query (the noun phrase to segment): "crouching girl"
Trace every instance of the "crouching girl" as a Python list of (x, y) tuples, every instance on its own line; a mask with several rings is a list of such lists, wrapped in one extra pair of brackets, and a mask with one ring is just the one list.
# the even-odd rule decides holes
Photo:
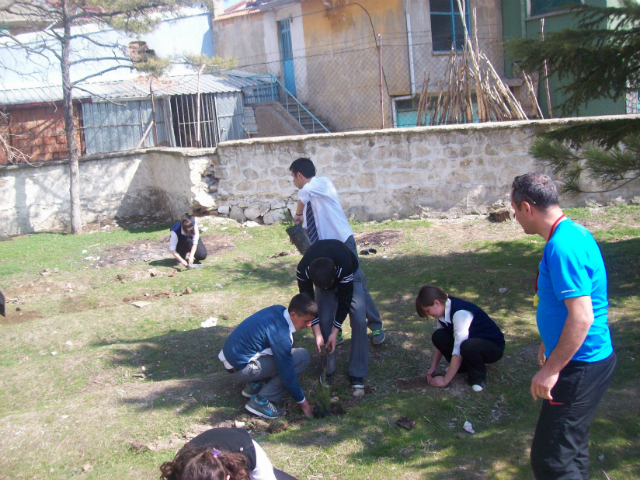
[[(449, 296), (438, 287), (425, 285), (420, 290), (416, 299), (416, 311), (420, 317), (433, 316), (437, 321), (437, 328), (431, 337), (435, 348), (431, 367), (426, 374), (429, 385), (437, 387), (446, 387), (457, 372), (468, 372), (469, 383), (477, 393), (485, 388), (487, 372), (485, 365), (497, 362), (503, 355), (505, 344), (504, 335), (496, 324), (481, 308), (469, 302)], [(450, 364), (444, 377), (434, 376), (438, 364), (443, 355)]]

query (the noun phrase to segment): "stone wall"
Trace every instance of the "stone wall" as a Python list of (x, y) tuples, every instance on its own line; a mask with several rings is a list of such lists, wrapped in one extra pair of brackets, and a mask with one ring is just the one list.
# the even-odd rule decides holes
[[(467, 213), (483, 213), (496, 202), (507, 202), (511, 183), (516, 175), (543, 169), (527, 153), (534, 133), (540, 130), (578, 122), (598, 120), (580, 119), (517, 122), (494, 124), (414, 128), (245, 140), (221, 143), (216, 149), (177, 149), (161, 148), (87, 156), (80, 161), (82, 213), (83, 223), (155, 214), (163, 221), (176, 219), (186, 212), (225, 215), (240, 221), (251, 220), (267, 223), (279, 221), (296, 206), (297, 196), (288, 168), (292, 161), (303, 155), (315, 161), (319, 175), (331, 177), (337, 187), (343, 207), (349, 218), (357, 220), (379, 220), (417, 215), (455, 215)], [(67, 161), (52, 160), (34, 165), (0, 166), (0, 237), (43, 231), (63, 231), (69, 228), (69, 182)], [(606, 194), (593, 194), (561, 199), (564, 206), (583, 205), (590, 200), (598, 203), (625, 202), (640, 195), (640, 181), (636, 180), (623, 188)]]
[[(590, 118), (413, 128), (246, 140), (222, 143), (217, 148), (218, 163), (214, 173), (219, 180), (217, 201), (222, 206), (219, 211), (238, 220), (259, 220), (258, 211), (267, 224), (283, 216), (285, 204), (289, 209), (295, 208), (297, 197), (288, 169), (292, 161), (299, 157), (310, 157), (316, 165), (318, 175), (331, 177), (338, 189), (344, 210), (350, 218), (358, 220), (382, 220), (393, 216), (406, 217), (431, 211), (451, 214), (484, 213), (491, 204), (506, 200), (514, 176), (544, 169), (527, 153), (535, 132), (563, 125), (597, 121), (596, 117)], [(584, 205), (587, 200), (605, 204), (619, 197), (624, 201), (640, 194), (640, 181), (636, 180), (623, 188), (606, 194), (593, 194), (561, 199), (564, 206)]]
[[(154, 149), (87, 156), (82, 158), (80, 164), (80, 192), (83, 224), (120, 218), (154, 215), (163, 220), (177, 219), (186, 212), (196, 210), (208, 212), (215, 207), (215, 197), (209, 193), (211, 178), (215, 157), (215, 150), (195, 150)], [(0, 167), (0, 237), (44, 231), (68, 231), (70, 213), (68, 161), (59, 161), (49, 161), (33, 165), (14, 165)]]

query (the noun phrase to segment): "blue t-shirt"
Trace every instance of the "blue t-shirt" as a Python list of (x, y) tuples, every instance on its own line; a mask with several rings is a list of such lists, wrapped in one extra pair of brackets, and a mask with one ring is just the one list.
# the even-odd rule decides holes
[(607, 279), (605, 266), (599, 247), (590, 233), (583, 227), (568, 219), (558, 224), (550, 240), (545, 247), (542, 260), (539, 266), (538, 290), (539, 302), (537, 310), (537, 325), (546, 349), (545, 353), (548, 358), (560, 338), (568, 313), (564, 299), (590, 295), (593, 307), (594, 321), (583, 344), (571, 359), (580, 361), (595, 362), (607, 358), (613, 351), (609, 329), (607, 325)]

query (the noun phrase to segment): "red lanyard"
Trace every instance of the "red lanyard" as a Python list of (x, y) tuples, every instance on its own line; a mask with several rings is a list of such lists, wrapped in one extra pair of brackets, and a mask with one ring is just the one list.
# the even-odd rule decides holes
[[(567, 216), (563, 213), (553, 224), (550, 231), (549, 236), (547, 240), (547, 244), (549, 242), (556, 228), (556, 227), (561, 220)], [(539, 269), (536, 274), (536, 278), (534, 292), (537, 295), (538, 287)], [(541, 259), (542, 261), (542, 256)]]

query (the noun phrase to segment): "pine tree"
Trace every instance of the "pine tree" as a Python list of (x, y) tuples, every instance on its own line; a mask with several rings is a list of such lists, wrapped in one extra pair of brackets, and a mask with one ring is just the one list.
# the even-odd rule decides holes
[[(560, 106), (564, 115), (576, 113), (580, 107), (597, 98), (617, 99), (632, 91), (637, 91), (640, 83), (640, 6), (635, 0), (621, 0), (621, 7), (602, 7), (579, 5), (572, 8), (578, 20), (576, 28), (567, 28), (547, 35), (544, 42), (532, 39), (515, 39), (507, 42), (507, 49), (526, 71), (542, 71), (543, 63), (547, 61), (549, 72), (565, 82), (559, 91), (568, 97)], [(586, 192), (580, 180), (586, 177), (596, 181), (599, 186), (597, 192), (615, 190), (640, 176), (640, 119), (614, 119), (563, 127), (539, 134), (529, 151), (535, 158), (552, 168), (562, 181), (564, 191), (570, 194)]]

